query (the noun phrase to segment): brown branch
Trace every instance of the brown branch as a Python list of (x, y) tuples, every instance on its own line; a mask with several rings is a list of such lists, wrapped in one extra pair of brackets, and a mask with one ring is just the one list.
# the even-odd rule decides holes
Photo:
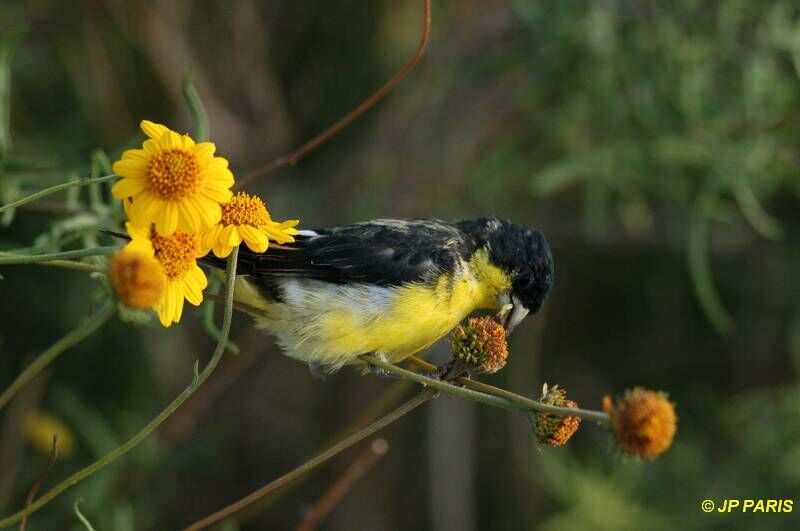
[(388, 452), (389, 446), (386, 440), (382, 438), (376, 438), (353, 461), (345, 471), (326, 493), (322, 496), (306, 515), (299, 525), (296, 531), (315, 531), (323, 521), (339, 503), (357, 481), (382, 457)]
[(426, 389), (393, 411), (352, 435), (325, 450), (284, 475), (220, 510), (188, 526), (184, 531), (197, 531), (206, 528), (227, 518), (256, 501), (288, 484), (326, 462), (348, 448), (379, 431), (438, 395), (438, 391), (431, 389)]
[(416, 52), (403, 68), (399, 71), (381, 87), (359, 105), (330, 127), (287, 155), (281, 157), (263, 166), (252, 171), (237, 181), (235, 189), (242, 189), (253, 180), (287, 165), (295, 165), (298, 161), (345, 128), (375, 105), (396, 87), (416, 65), (423, 55), (429, 41), (431, 22), (431, 11), (430, 0), (424, 0), (424, 21), (423, 32), (420, 43)]
[[(56, 462), (58, 457), (58, 437), (55, 432), (53, 435), (53, 445), (49, 456), (49, 460), (47, 466), (32, 487), (26, 499), (26, 509), (30, 506), (36, 494), (52, 469)], [(27, 526), (28, 514), (21, 521), (19, 531), (25, 531)]]

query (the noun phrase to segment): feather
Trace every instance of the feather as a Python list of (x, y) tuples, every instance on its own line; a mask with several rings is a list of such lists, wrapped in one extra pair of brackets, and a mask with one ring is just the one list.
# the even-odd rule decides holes
[[(445, 272), (450, 272), (462, 260), (476, 250), (476, 241), (453, 225), (436, 219), (419, 220), (378, 220), (322, 230), (307, 231), (298, 235), (295, 242), (281, 245), (272, 244), (265, 253), (255, 253), (243, 246), (240, 251), (238, 272), (259, 279), (286, 277), (314, 279), (337, 284), (358, 283), (380, 286), (393, 286), (413, 282), (426, 282)], [(204, 261), (223, 268), (223, 262), (208, 255)]]

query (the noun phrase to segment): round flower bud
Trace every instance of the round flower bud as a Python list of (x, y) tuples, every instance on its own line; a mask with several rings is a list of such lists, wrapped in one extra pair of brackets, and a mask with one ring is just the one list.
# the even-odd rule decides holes
[[(537, 440), (541, 443), (553, 447), (565, 445), (580, 426), (580, 418), (576, 416), (566, 416), (549, 413), (537, 413), (534, 417), (534, 427)], [(545, 404), (561, 407), (572, 408), (578, 408), (577, 402), (566, 399), (566, 391), (555, 385), (551, 388), (544, 384), (540, 401)]]
[(505, 366), (508, 354), (505, 330), (493, 317), (485, 316), (484, 317), (470, 318), (465, 325), (460, 325), (455, 328), (451, 336), (451, 348), (454, 358), (461, 361), (471, 370), (478, 373), (491, 374), (497, 372)]
[(671, 446), (676, 430), (677, 419), (674, 406), (664, 393), (636, 387), (628, 390), (613, 404), (610, 395), (603, 398), (603, 409), (610, 417), (616, 439), (621, 447), (626, 453), (650, 459), (660, 455)]
[(155, 258), (135, 248), (126, 248), (114, 256), (110, 264), (108, 274), (110, 282), (120, 301), (127, 306), (142, 309), (149, 308), (158, 301), (165, 285), (165, 275), (161, 266)]

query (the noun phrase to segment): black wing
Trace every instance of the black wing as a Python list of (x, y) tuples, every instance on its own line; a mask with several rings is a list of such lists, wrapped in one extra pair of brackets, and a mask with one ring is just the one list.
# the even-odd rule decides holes
[[(240, 248), (238, 273), (258, 277), (288, 277), (316, 279), (334, 283), (363, 283), (381, 286), (397, 285), (402, 283), (428, 280), (441, 272), (451, 270), (460, 258), (466, 258), (475, 250), (476, 242), (454, 225), (443, 221), (429, 219), (425, 220), (378, 220), (322, 230), (308, 231), (296, 237), (296, 243), (281, 245), (271, 244), (267, 252), (261, 254), (252, 252), (244, 245)], [(209, 256), (206, 260), (224, 268), (224, 263)]]

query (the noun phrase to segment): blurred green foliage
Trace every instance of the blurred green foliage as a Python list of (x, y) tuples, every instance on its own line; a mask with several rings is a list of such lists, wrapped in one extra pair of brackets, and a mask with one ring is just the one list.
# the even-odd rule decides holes
[[(674, 448), (654, 463), (623, 460), (611, 449), (605, 432), (585, 423), (566, 450), (535, 449), (524, 420), (482, 408), (460, 417), (443, 398), (435, 406), (473, 437), (458, 440), (420, 411), (386, 431), (392, 450), (349, 494), (327, 522), (328, 529), (441, 529), (434, 515), (453, 505), (474, 529), (794, 529), (798, 518), (785, 514), (703, 514), (699, 504), (705, 498), (795, 499), (800, 486), (800, 338), (800, 208), (800, 8), (791, 1), (471, 1), (435, 4), (432, 42), (422, 63), (385, 102), (298, 165), (256, 183), (276, 218), (299, 217), (307, 228), (381, 216), (467, 217), (493, 213), (544, 229), (555, 252), (558, 282), (545, 311), (515, 333), (509, 366), (491, 382), (533, 396), (544, 380), (564, 386), (583, 407), (598, 407), (602, 395), (636, 384), (665, 389), (678, 404), (679, 429)], [(54, 2), (47, 0), (10, 0), (0, 4), (0, 203), (67, 179), (109, 173), (109, 160), (137, 141), (136, 124), (144, 117), (204, 136), (199, 105), (207, 110), (209, 133), (239, 175), (271, 160), (317, 133), (368, 95), (415, 50), (422, 7), (416, 2), (188, 2)], [(130, 456), (87, 481), (30, 520), (32, 529), (84, 529), (72, 509), (77, 496), (84, 499), (80, 510), (97, 529), (171, 529), (188, 523), (292, 468), (361, 415), (386, 385), (347, 371), (317, 382), (303, 366), (280, 356), (270, 338), (251, 332), (248, 318), (238, 317), (233, 338), (243, 353), (228, 357), (203, 396)], [(170, 330), (115, 321), (64, 356), (17, 404), (54, 413), (75, 431), (78, 449), (55, 465), (52, 482), (110, 450), (138, 429), (191, 379), (193, 362), (213, 347), (197, 311)], [(61, 336), (90, 310), (95, 283), (78, 272), (4, 267), (0, 284), (0, 387), (5, 387), (30, 357)], [(72, 191), (1, 218), (0, 248), (43, 252), (95, 243), (96, 228), (119, 225), (120, 213), (103, 208), (107, 186)], [(10, 408), (0, 423), (0, 507), (5, 515), (18, 508), (46, 461), (17, 436)], [(346, 466), (346, 456), (242, 521), (240, 529), (291, 528)], [(457, 457), (468, 446), (476, 457), (457, 464), (471, 472), (470, 488), (453, 484), (448, 495), (436, 494), (430, 475), (454, 473), (433, 457), (434, 445), (447, 445)]]

